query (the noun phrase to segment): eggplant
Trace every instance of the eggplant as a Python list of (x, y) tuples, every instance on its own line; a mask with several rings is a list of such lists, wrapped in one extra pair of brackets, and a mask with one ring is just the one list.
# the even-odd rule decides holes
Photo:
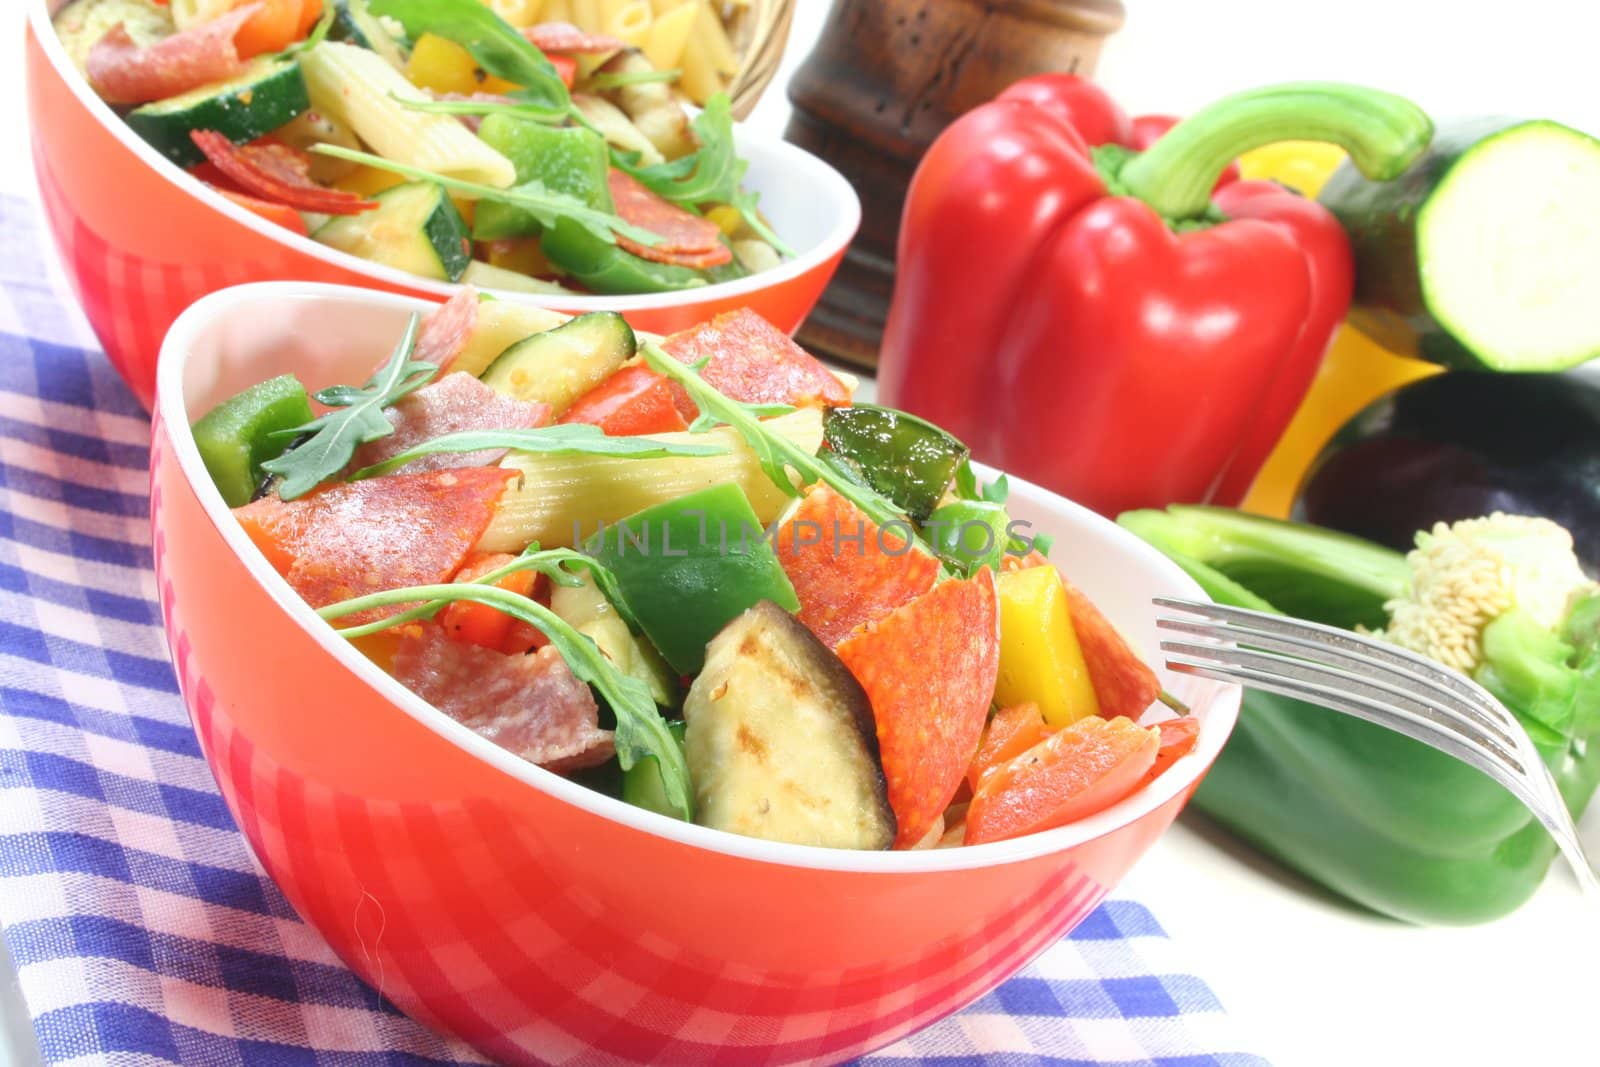
[(685, 751), (696, 793), (696, 822), (747, 836), (798, 844), (851, 849), (887, 849), (898, 832), (878, 754), (875, 724), (867, 694), (838, 657), (784, 609), (770, 601), (761, 601), (729, 622), (707, 646), (704, 667), (691, 686), (684, 703)]
[(1403, 551), (1412, 547), (1416, 532), (1434, 525), (1501, 511), (1546, 517), (1571, 531), (1579, 557), (1590, 576), (1600, 575), (1600, 379), (1590, 370), (1548, 375), (1451, 373), (1414, 381), (1379, 399), (1347, 422), (1313, 462), (1292, 509), (1294, 519), (1354, 534)]

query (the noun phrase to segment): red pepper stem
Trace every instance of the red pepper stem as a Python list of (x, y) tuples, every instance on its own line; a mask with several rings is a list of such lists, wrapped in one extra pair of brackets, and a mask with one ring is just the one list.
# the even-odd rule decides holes
[(1210, 191), (1227, 164), (1242, 153), (1267, 144), (1289, 140), (1329, 141), (1346, 148), (1356, 168), (1373, 180), (1390, 180), (1404, 171), (1429, 144), (1434, 126), (1419, 106), (1399, 96), (1360, 86), (1327, 82), (1301, 82), (1270, 86), (1234, 94), (1219, 100), (1176, 125), (1146, 151), (1128, 162), (1118, 174), (1124, 189), (1170, 220), (1201, 218), (1210, 207)]

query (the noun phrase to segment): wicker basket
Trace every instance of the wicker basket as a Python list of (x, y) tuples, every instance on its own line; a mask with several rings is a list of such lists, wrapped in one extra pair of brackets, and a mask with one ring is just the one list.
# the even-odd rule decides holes
[(725, 3), (724, 8), (730, 40), (740, 56), (741, 66), (728, 89), (734, 116), (739, 119), (747, 117), (777, 72), (789, 34), (794, 10), (794, 0), (748, 0), (748, 3)]

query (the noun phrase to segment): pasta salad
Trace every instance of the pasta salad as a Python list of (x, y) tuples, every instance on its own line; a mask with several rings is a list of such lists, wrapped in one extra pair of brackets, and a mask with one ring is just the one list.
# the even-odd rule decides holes
[(498, 12), (526, 21), (541, 4), (501, 0), (73, 0), (54, 19), (62, 44), (94, 88), (150, 146), (243, 208), (331, 247), (430, 279), (532, 293), (638, 294), (693, 289), (773, 267), (790, 253), (741, 184), (747, 164), (736, 155), (729, 98), (718, 89), (692, 116), (679, 83), (717, 87), (725, 63), (692, 32), (700, 5), (664, 5), (658, 21), (646, 3), (613, 6), (619, 37), (547, 20), (516, 27)]

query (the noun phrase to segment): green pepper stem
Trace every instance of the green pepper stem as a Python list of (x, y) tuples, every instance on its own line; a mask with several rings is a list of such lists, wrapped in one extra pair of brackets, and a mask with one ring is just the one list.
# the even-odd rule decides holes
[(1118, 175), (1125, 190), (1170, 220), (1200, 218), (1210, 206), (1210, 192), (1228, 163), (1244, 152), (1271, 143), (1289, 140), (1327, 141), (1344, 147), (1361, 173), (1374, 180), (1390, 180), (1404, 171), (1430, 143), (1433, 123), (1418, 106), (1402, 97), (1365, 87), (1329, 82), (1300, 82), (1270, 86), (1230, 95), (1208, 106), (1170, 129), (1154, 146), (1128, 162)]

